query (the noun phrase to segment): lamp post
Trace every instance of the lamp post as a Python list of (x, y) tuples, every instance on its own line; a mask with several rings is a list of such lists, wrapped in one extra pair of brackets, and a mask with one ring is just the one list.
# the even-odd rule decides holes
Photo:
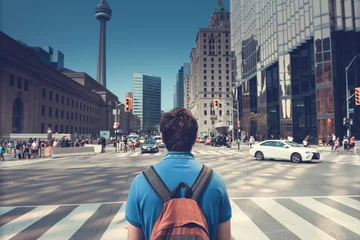
[[(119, 118), (118, 107), (122, 105), (123, 103), (117, 101), (115, 102), (116, 106), (115, 105), (116, 113), (116, 122), (120, 123), (119, 122)], [(117, 137), (118, 129), (115, 129), (115, 136), (117, 140)]]
[(352, 59), (347, 67), (345, 67), (346, 77), (346, 115), (349, 120), (349, 125), (347, 131), (347, 135), (349, 138), (351, 133), (350, 126), (350, 122), (349, 105), (349, 101), (351, 97), (349, 97), (348, 80), (348, 70), (356, 58), (360, 56), (360, 53), (359, 53)]

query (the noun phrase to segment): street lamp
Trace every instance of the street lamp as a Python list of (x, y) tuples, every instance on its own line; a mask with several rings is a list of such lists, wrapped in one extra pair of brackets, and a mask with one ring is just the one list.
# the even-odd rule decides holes
[[(348, 70), (356, 58), (360, 56), (360, 53), (356, 55), (351, 61), (347, 67), (345, 67), (346, 77), (346, 115), (349, 120), (349, 124), (350, 122), (349, 105), (349, 101), (352, 96), (349, 97), (348, 80)], [(350, 124), (347, 130), (347, 136), (350, 137)]]
[[(116, 122), (119, 122), (118, 107), (124, 104), (122, 103), (117, 101), (115, 102), (116, 116)], [(115, 129), (115, 137), (117, 138), (118, 129)]]

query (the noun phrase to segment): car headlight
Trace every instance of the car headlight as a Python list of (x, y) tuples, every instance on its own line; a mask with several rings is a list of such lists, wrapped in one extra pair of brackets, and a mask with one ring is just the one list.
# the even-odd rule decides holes
[(153, 148), (156, 148), (158, 146), (154, 145)]
[(312, 154), (312, 152), (307, 151), (306, 154)]

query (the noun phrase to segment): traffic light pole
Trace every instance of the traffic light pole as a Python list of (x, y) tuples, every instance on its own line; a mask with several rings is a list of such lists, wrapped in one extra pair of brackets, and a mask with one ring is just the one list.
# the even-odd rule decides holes
[(349, 125), (347, 131), (347, 136), (350, 137), (351, 137), (351, 128), (350, 121), (349, 104), (349, 100), (350, 100), (352, 96), (350, 98), (349, 95), (348, 78), (348, 70), (356, 58), (360, 56), (360, 53), (353, 58), (347, 67), (345, 67), (346, 77), (346, 116), (349, 120)]

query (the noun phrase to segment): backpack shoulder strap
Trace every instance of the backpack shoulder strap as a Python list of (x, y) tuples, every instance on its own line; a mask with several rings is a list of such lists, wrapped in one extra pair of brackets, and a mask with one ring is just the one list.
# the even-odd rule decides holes
[(171, 192), (170, 191), (158, 174), (155, 170), (153, 166), (149, 167), (151, 168), (146, 169), (143, 173), (147, 181), (151, 187), (161, 200), (165, 203), (166, 201), (170, 200), (171, 196)]
[(210, 180), (212, 176), (213, 170), (204, 165), (203, 166), (197, 178), (191, 188), (193, 193), (192, 199), (196, 201), (201, 196), (203, 192)]

